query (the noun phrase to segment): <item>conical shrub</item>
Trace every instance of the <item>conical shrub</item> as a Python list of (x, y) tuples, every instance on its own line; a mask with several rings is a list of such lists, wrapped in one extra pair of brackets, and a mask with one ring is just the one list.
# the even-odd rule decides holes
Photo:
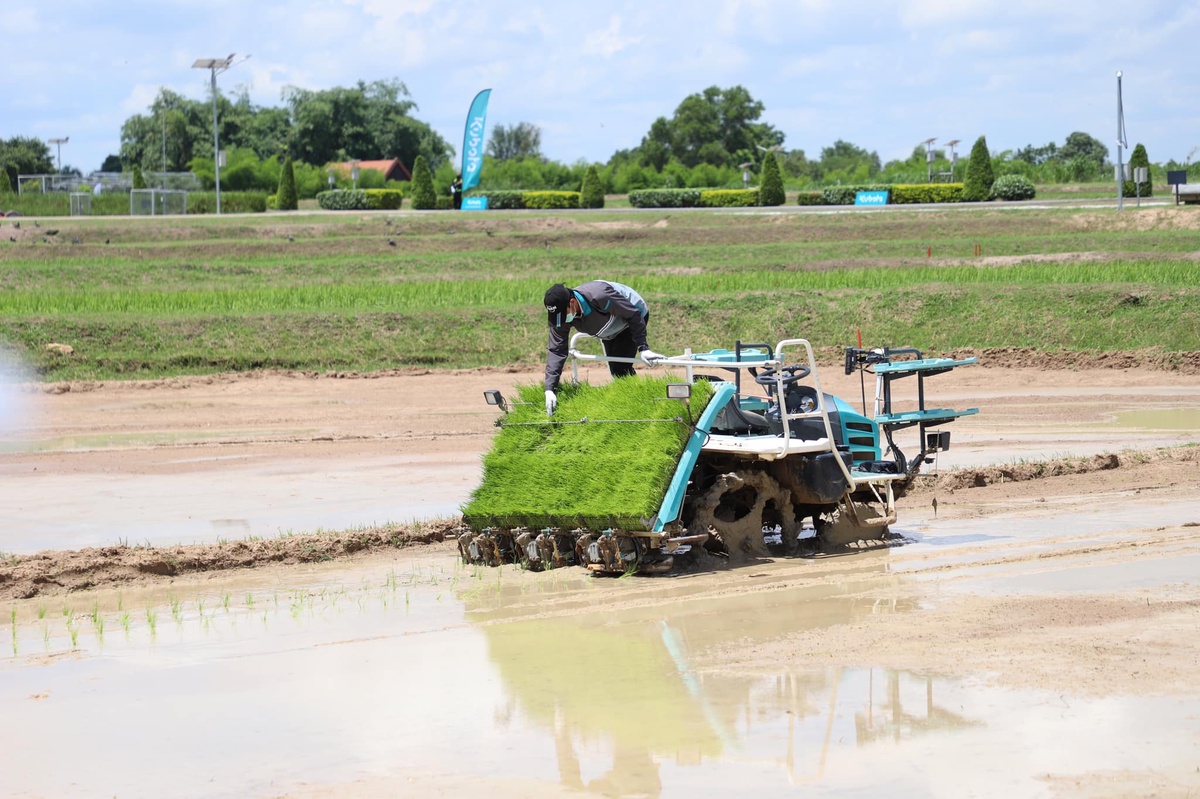
[(995, 177), (985, 137), (980, 135), (972, 148), (965, 175), (962, 196), (962, 202), (981, 202), (990, 200)]
[(276, 198), (276, 210), (298, 210), (298, 200), (292, 159), (290, 156), (285, 158), (281, 170), (279, 183)]
[(774, 151), (767, 151), (763, 160), (759, 191), (759, 205), (764, 206), (779, 206), (785, 203), (785, 193), (780, 168)]
[[(1147, 180), (1140, 183), (1140, 187), (1135, 180), (1124, 181), (1123, 192), (1125, 197), (1150, 197), (1152, 193), (1152, 182), (1147, 173)], [(1136, 168), (1143, 167), (1149, 169), (1150, 165), (1147, 152), (1143, 144), (1137, 143), (1129, 158), (1129, 164), (1131, 177), (1136, 176)]]
[(432, 173), (426, 160), (422, 155), (418, 155), (415, 160), (412, 175), (412, 208), (416, 210), (428, 210), (435, 209), (437, 205), (437, 197), (434, 187)]
[(580, 208), (604, 208), (605, 199), (604, 190), (594, 163), (586, 171), (581, 190), (580, 203)]

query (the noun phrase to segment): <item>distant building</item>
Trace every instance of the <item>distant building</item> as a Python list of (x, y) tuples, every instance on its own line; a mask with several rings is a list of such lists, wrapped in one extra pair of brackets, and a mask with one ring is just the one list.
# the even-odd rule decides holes
[[(411, 181), (411, 174), (398, 158), (384, 160), (358, 161), (357, 165), (361, 171), (374, 170), (383, 173), (386, 180), (405, 181)], [(345, 162), (343, 163), (333, 163), (328, 166), (335, 169), (349, 179), (354, 162)]]

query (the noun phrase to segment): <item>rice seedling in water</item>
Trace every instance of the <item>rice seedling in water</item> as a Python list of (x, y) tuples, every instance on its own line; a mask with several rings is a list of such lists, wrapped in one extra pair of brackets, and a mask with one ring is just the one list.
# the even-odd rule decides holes
[(131, 624), (130, 613), (124, 610), (119, 618), (119, 621), (124, 631), (126, 640), (130, 638)]
[(74, 617), (72, 616), (67, 623), (67, 629), (70, 639), (72, 649), (76, 649), (78, 645), (78, 628), (74, 622)]
[(230, 593), (226, 592), (223, 597), (222, 603), (224, 611), (229, 614), (230, 606)]
[(255, 602), (253, 594), (247, 593), (245, 600), (245, 605), (248, 610), (253, 610), (255, 606)]
[(171, 613), (177, 624), (182, 624), (182, 601), (173, 595), (170, 597)]
[(37, 618), (40, 620), (44, 619), (47, 613), (47, 609), (44, 605), (39, 607)]
[(146, 618), (152, 640), (156, 640), (156, 635), (157, 617), (158, 615), (156, 610), (149, 608), (146, 611)]

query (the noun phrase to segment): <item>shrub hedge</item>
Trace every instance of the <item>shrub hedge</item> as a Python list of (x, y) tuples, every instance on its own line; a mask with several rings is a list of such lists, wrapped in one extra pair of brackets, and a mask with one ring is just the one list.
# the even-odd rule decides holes
[(1008, 174), (997, 178), (993, 184), (992, 193), (996, 199), (1012, 201), (1033, 199), (1036, 195), (1035, 185), (1026, 176), (1015, 174)]
[(529, 191), (523, 193), (523, 201), (526, 208), (542, 210), (553, 209), (579, 209), (580, 192), (572, 191)]
[(759, 189), (709, 189), (700, 191), (700, 205), (704, 207), (751, 207), (759, 205)]
[(890, 191), (893, 186), (882, 184), (834, 186), (823, 188), (822, 193), (826, 205), (854, 205), (855, 196), (858, 191)]
[(364, 192), (367, 198), (369, 206), (372, 210), (397, 210), (401, 208), (403, 199), (403, 191), (396, 189), (365, 189)]
[(798, 194), (797, 201), (797, 205), (804, 206), (815, 206), (828, 205), (821, 191), (803, 191)]
[(695, 207), (700, 206), (700, 199), (701, 189), (648, 189), (629, 192), (628, 199), (632, 207), (649, 208)]
[(585, 208), (604, 208), (605, 196), (596, 166), (593, 164), (588, 168), (581, 186), (580, 207)]
[(518, 190), (496, 190), (484, 192), (488, 199), (488, 206), (489, 210), (516, 210), (526, 208), (524, 201), (525, 192)]
[(318, 193), (316, 197), (319, 207), (325, 210), (371, 210), (370, 201), (367, 196), (366, 190), (336, 189)]
[(963, 183), (942, 183), (940, 184), (898, 184), (891, 186), (891, 193), (889, 197), (889, 203), (896, 204), (953, 203), (961, 202), (963, 187)]

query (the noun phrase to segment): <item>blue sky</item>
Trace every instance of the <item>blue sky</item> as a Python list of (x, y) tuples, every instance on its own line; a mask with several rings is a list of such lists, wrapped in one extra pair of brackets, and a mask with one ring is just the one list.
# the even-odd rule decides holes
[(767, 106), (763, 119), (786, 133), (785, 145), (815, 156), (839, 138), (878, 152), (884, 161), (907, 157), (924, 138), (959, 139), (962, 156), (980, 134), (994, 151), (1062, 141), (1077, 129), (1103, 140), (1115, 159), (1117, 69), (1122, 70), (1128, 143), (1144, 143), (1152, 161), (1184, 160), (1200, 142), (1200, 63), (1192, 49), (1200, 42), (1200, 1), (1060, 2), (1041, 0), (644, 0), (606, 3), (569, 0), (189, 0), (68, 2), (11, 0), (0, 7), (0, 27), (4, 32), (4, 88), (0, 93), (0, 136), (71, 137), (62, 148), (62, 162), (90, 172), (119, 147), (120, 125), (131, 115), (144, 112), (161, 86), (204, 100), (209, 72), (190, 68), (198, 57), (251, 56), (218, 78), (222, 92), (245, 88), (258, 105), (281, 105), (280, 92), (287, 84), (314, 89), (398, 77), (420, 107), (416, 114), (461, 149), (462, 127), (471, 99), (480, 88), (493, 88), (488, 125), (532, 122), (541, 128), (544, 155), (559, 161), (605, 161), (616, 150), (637, 146), (656, 116), (669, 115), (685, 96), (708, 87), (742, 85)]

